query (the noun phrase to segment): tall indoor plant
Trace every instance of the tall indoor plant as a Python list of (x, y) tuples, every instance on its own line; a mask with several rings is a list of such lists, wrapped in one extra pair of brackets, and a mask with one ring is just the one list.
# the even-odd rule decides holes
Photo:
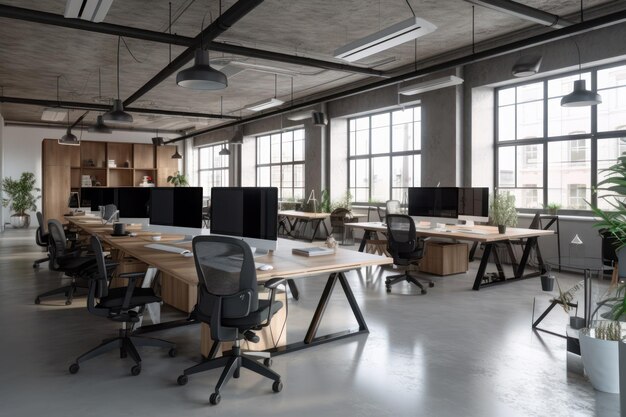
[(11, 216), (11, 223), (14, 228), (25, 228), (30, 226), (30, 217), (27, 211), (32, 211), (36, 210), (36, 201), (41, 197), (33, 193), (41, 190), (35, 187), (35, 175), (30, 172), (23, 172), (17, 181), (8, 176), (2, 180), (2, 190), (5, 195), (2, 202), (4, 207), (9, 207), (14, 212)]
[(517, 225), (517, 213), (515, 205), (515, 196), (509, 193), (500, 192), (496, 192), (492, 200), (490, 210), (491, 224), (498, 226), (498, 231), (502, 234), (506, 232), (506, 227), (508, 226), (513, 227)]

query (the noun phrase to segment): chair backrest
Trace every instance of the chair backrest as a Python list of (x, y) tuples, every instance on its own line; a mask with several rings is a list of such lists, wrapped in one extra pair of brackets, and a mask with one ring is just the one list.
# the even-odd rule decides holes
[(605, 229), (600, 229), (599, 233), (602, 239), (601, 254), (603, 262), (617, 262), (616, 248), (619, 243), (617, 239), (611, 232)]
[(388, 238), (388, 244), (390, 252), (395, 257), (393, 254), (410, 253), (415, 250), (417, 238), (415, 224), (413, 220), (410, 216), (397, 214), (387, 214), (386, 219)]
[(337, 208), (331, 213), (330, 217), (331, 227), (344, 227), (345, 223), (351, 221), (354, 217), (351, 211), (345, 208)]
[(400, 210), (401, 206), (399, 201), (397, 200), (388, 200), (386, 203), (386, 213), (387, 215), (392, 214), (396, 214), (400, 213)]
[(38, 223), (38, 227), (36, 233), (36, 243), (40, 246), (47, 246), (48, 238), (44, 221), (42, 213), (38, 211), (36, 214), (37, 219)]
[(53, 264), (56, 268), (56, 259), (60, 257), (66, 256), (67, 252), (67, 241), (65, 233), (62, 224), (58, 220), (54, 219), (50, 219), (48, 222), (48, 229), (49, 249), (52, 260), (51, 267)]
[(192, 244), (195, 262), (202, 293), (208, 296), (203, 300), (199, 300), (199, 307), (208, 313), (218, 298), (222, 297), (222, 318), (241, 318), (258, 309), (258, 300), (257, 279), (253, 256), (249, 245), (240, 239), (223, 236), (202, 235), (194, 237)]
[(104, 207), (103, 220), (108, 223), (113, 221), (114, 220), (114, 216), (118, 214), (118, 210), (116, 205), (114, 204), (108, 204)]
[(541, 221), (541, 214), (542, 213), (538, 212), (534, 215), (532, 222), (531, 220), (531, 224), (529, 225), (529, 229), (540, 229), (542, 228)]
[[(105, 259), (103, 249), (100, 241), (98, 237), (94, 235), (91, 238), (91, 242), (92, 250), (96, 259), (97, 267), (97, 272), (94, 279), (90, 281), (90, 289), (89, 298), (94, 298), (94, 300), (88, 299), (88, 305), (91, 301), (95, 306), (95, 298), (101, 298), (108, 295), (108, 277)], [(95, 286), (92, 295), (91, 285)]]

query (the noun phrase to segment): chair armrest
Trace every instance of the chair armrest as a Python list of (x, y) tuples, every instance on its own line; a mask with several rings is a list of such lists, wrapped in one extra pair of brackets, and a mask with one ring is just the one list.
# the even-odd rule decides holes
[(273, 314), (272, 307), (275, 301), (275, 298), (277, 287), (282, 284), (286, 285), (288, 281), (284, 278), (273, 278), (264, 283), (264, 287), (270, 290), (269, 305), (267, 322), (262, 327), (268, 326), (270, 324)]
[(264, 287), (268, 289), (275, 289), (281, 284), (285, 282), (285, 279), (283, 278), (273, 278), (265, 282)]

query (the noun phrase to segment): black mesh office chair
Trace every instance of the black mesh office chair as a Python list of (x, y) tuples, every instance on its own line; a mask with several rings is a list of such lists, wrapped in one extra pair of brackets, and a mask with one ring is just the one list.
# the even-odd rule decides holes
[[(179, 385), (186, 385), (189, 375), (217, 368), (224, 367), (214, 392), (210, 397), (210, 403), (216, 406), (221, 400), (220, 392), (231, 377), (238, 378), (241, 366), (274, 381), (272, 388), (274, 392), (279, 392), (283, 389), (280, 376), (268, 367), (242, 355), (239, 342), (243, 339), (256, 343), (258, 338), (252, 331), (269, 325), (272, 317), (282, 306), (281, 301), (275, 301), (275, 289), (285, 280), (277, 278), (269, 280), (264, 286), (271, 291), (269, 300), (258, 300), (258, 294), (256, 272), (253, 258), (249, 245), (239, 239), (222, 236), (196, 236), (193, 240), (193, 252), (199, 281), (196, 311), (197, 318), (210, 326), (211, 337), (214, 342), (207, 360), (185, 370), (177, 381)], [(232, 341), (233, 345), (229, 356), (215, 358), (216, 352), (223, 341)]]
[(330, 216), (331, 228), (331, 237), (338, 233), (341, 238), (341, 244), (345, 244), (346, 240), (353, 241), (352, 236), (352, 229), (347, 227), (346, 228), (346, 223), (354, 222), (358, 218), (355, 218), (353, 214), (349, 209), (343, 208), (338, 208), (332, 211)]
[[(414, 221), (410, 216), (395, 214), (387, 214), (386, 218), (388, 243), (388, 250), (392, 257), (395, 265), (405, 268), (405, 273), (387, 277), (385, 283), (387, 292), (391, 292), (391, 286), (399, 282), (406, 281), (414, 284), (420, 288), (422, 294), (426, 294), (426, 290), (420, 281), (415, 277), (409, 274), (409, 265), (418, 265), (424, 255), (425, 249), (425, 239), (417, 237)], [(430, 280), (424, 279), (430, 288), (435, 284)]]
[[(37, 212), (36, 215), (39, 227), (37, 228), (35, 237), (36, 239), (36, 244), (41, 247), (48, 249), (49, 234), (45, 230), (45, 224), (43, 218), (42, 212)], [(50, 260), (50, 256), (49, 253), (46, 257), (34, 261), (33, 268), (38, 268), (40, 264), (46, 262)]]
[(82, 250), (72, 247), (68, 248), (68, 242), (62, 225), (57, 219), (50, 219), (48, 222), (48, 229), (49, 253), (50, 259), (49, 266), (51, 270), (61, 272), (72, 280), (70, 284), (38, 295), (35, 300), (35, 304), (39, 304), (42, 298), (63, 293), (66, 297), (65, 305), (71, 305), (75, 291), (78, 287), (86, 288), (87, 284), (83, 279), (85, 275), (94, 271), (97, 262), (93, 256), (80, 256)]
[[(89, 292), (87, 302), (87, 308), (90, 313), (120, 323), (121, 327), (117, 337), (104, 339), (101, 344), (80, 356), (76, 360), (69, 368), (70, 373), (75, 374), (79, 371), (81, 362), (91, 359), (111, 350), (119, 349), (121, 359), (129, 355), (136, 364), (130, 369), (133, 376), (139, 375), (141, 371), (141, 358), (135, 346), (146, 346), (166, 348), (170, 357), (176, 356), (176, 345), (169, 341), (132, 335), (132, 325), (140, 321), (140, 315), (147, 303), (161, 302), (161, 298), (156, 296), (152, 288), (136, 288), (136, 281), (145, 274), (144, 272), (128, 273), (120, 274), (116, 277), (129, 279), (127, 287), (108, 289), (109, 279), (117, 264), (106, 262), (100, 241), (96, 236), (91, 236), (91, 243), (97, 265), (97, 271), (89, 276)], [(139, 312), (133, 309), (139, 308)]]
[(618, 279), (618, 259), (615, 248), (619, 246), (619, 242), (611, 232), (605, 229), (600, 229), (599, 231), (602, 241), (601, 253), (603, 265), (609, 267), (612, 274), (612, 279), (611, 277), (612, 284), (617, 283)]
[(102, 218), (105, 223), (111, 223), (114, 221), (119, 220), (119, 210), (118, 210), (116, 205), (114, 204), (107, 204), (104, 208), (103, 215), (102, 213)]

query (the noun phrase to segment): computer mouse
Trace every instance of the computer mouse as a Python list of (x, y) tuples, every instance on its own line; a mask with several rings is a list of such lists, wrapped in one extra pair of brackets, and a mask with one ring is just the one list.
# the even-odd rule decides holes
[(260, 266), (258, 269), (262, 271), (266, 271), (274, 269), (273, 268), (273, 266), (268, 264), (267, 264)]

